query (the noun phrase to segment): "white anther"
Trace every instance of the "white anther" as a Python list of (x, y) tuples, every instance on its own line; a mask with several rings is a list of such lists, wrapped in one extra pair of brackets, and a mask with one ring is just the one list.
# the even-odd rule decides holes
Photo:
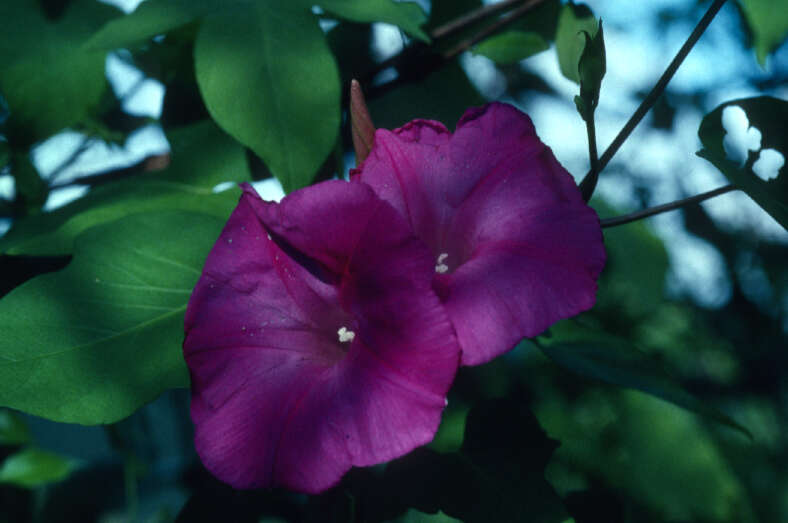
[(441, 253), (437, 259), (437, 263), (435, 267), (435, 271), (442, 274), (448, 272), (449, 268), (443, 261), (448, 257), (448, 253)]
[(355, 336), (354, 332), (349, 330), (343, 326), (337, 331), (339, 342), (343, 343), (346, 342), (352, 342)]

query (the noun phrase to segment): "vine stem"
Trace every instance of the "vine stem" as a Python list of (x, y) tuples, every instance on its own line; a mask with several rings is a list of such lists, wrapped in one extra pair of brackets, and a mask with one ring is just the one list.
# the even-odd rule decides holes
[(625, 224), (665, 212), (677, 209), (692, 204), (701, 202), (706, 200), (738, 189), (737, 187), (729, 184), (710, 191), (672, 202), (652, 207), (628, 214), (606, 219), (600, 221), (602, 228), (611, 227)]
[(544, 2), (544, 0), (528, 0), (505, 16), (499, 19), (494, 23), (480, 31), (468, 39), (461, 42), (443, 54), (443, 58), (448, 61), (454, 58), (477, 43), (491, 36)]
[(642, 119), (653, 106), (663, 92), (681, 64), (727, 0), (715, 0), (666, 69), (655, 85), (618, 134), (610, 145), (604, 152), (600, 158), (597, 173), (604, 169), (609, 162)]
[(502, 0), (502, 1), (480, 7), (450, 21), (436, 28), (431, 32), (430, 37), (435, 40), (443, 38), (459, 31), (488, 16), (502, 12), (514, 7), (519, 3), (521, 3), (525, 0)]
[(596, 139), (594, 113), (594, 107), (586, 112), (588, 112), (586, 123), (589, 151), (590, 167), (590, 171), (579, 185), (583, 198), (587, 202), (591, 198), (597, 183), (600, 168), (599, 163)]

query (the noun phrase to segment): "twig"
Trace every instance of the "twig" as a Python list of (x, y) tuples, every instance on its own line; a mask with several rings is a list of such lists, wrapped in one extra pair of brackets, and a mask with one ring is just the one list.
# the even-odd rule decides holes
[[(448, 61), (511, 22), (546, 0), (505, 0), (497, 3), (481, 7), (457, 18), (435, 29), (430, 35), (433, 41), (443, 39), (466, 28), (484, 18), (507, 10), (522, 2), (526, 3), (511, 13), (509, 17), (503, 18), (474, 37), (459, 44), (450, 50), (441, 54), (430, 52), (430, 47), (421, 43), (416, 43), (405, 48), (397, 54), (379, 63), (369, 72), (358, 77), (360, 83), (364, 86), (368, 98), (373, 98), (382, 94), (403, 81), (404, 77), (409, 81), (425, 76), (443, 66)], [(380, 72), (393, 67), (398, 68), (409, 62), (419, 62), (420, 67), (414, 67), (418, 73), (409, 75), (401, 75), (396, 79), (384, 85), (367, 87)], [(517, 11), (516, 15), (511, 17)]]
[(502, 0), (502, 1), (480, 7), (448, 22), (434, 29), (430, 34), (431, 39), (436, 40), (444, 38), (464, 29), (469, 26), (482, 19), (507, 10), (526, 0)]
[(726, 185), (716, 189), (703, 193), (676, 201), (652, 207), (628, 214), (606, 219), (600, 221), (603, 228), (616, 226), (625, 224), (665, 212), (677, 209), (691, 204), (698, 203), (725, 193), (739, 189), (732, 185)]
[[(49, 174), (47, 181), (51, 186), (57, 179), (65, 170), (76, 162), (95, 142), (92, 136), (84, 136), (81, 142), (73, 152), (62, 162), (54, 169)], [(123, 103), (135, 95), (141, 88), (148, 78), (143, 75), (119, 97), (114, 106), (121, 107)]]
[(76, 162), (95, 142), (90, 136), (85, 136), (80, 143), (69, 156), (65, 159), (54, 169), (50, 173), (47, 179), (48, 183), (52, 184), (65, 170)]
[(598, 172), (604, 169), (609, 162), (642, 119), (652, 107), (663, 92), (681, 64), (723, 5), (726, 0), (715, 0), (676, 55), (652, 89), (610, 145), (604, 152), (599, 161)]
[(459, 43), (454, 47), (442, 54), (443, 58), (447, 61), (452, 59), (476, 44), (492, 35), (532, 10), (545, 0), (528, 0), (522, 5), (471, 37)]
[(151, 155), (138, 162), (128, 166), (95, 173), (81, 177), (77, 177), (61, 184), (52, 185), (49, 190), (55, 190), (78, 185), (97, 186), (112, 181), (124, 178), (143, 172), (157, 170), (165, 167), (169, 162), (169, 153), (157, 155)]

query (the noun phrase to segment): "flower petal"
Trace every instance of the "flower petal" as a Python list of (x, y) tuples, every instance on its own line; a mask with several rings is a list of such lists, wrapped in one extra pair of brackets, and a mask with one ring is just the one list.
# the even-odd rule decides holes
[(371, 185), (375, 192), (406, 216), (414, 231), (431, 249), (436, 262), (435, 286), (445, 303), (460, 340), (463, 365), (481, 364), (512, 348), (523, 337), (537, 335), (554, 322), (592, 307), (595, 298), (596, 280), (605, 262), (599, 218), (583, 201), (571, 176), (556, 160), (550, 150), (539, 139), (529, 118), (512, 106), (496, 103), (466, 111), (453, 135), (433, 122), (415, 121), (393, 132), (378, 129), (373, 150), (352, 179)]
[[(219, 478), (238, 488), (282, 486), (312, 494), (334, 485), (350, 467), (375, 464), (397, 457), (431, 440), (438, 426), (446, 395), (459, 363), (459, 348), (445, 309), (431, 288), (432, 258), (426, 247), (414, 236), (399, 214), (364, 185), (330, 181), (290, 194), (279, 205), (263, 201), (248, 187), (210, 255), (187, 310), (184, 353), (192, 375), (192, 417), (196, 426), (195, 445), (204, 464)], [(323, 263), (330, 277), (320, 279), (309, 262)], [(341, 326), (354, 333), (344, 344), (336, 337)]]

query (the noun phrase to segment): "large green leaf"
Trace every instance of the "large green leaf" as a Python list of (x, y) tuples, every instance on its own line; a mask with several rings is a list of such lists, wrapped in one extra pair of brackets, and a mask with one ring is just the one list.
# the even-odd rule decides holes
[(484, 55), (497, 63), (506, 65), (516, 63), (542, 51), (549, 49), (549, 43), (540, 35), (534, 32), (515, 31), (514, 30), (501, 33), (484, 40), (473, 48), (473, 53)]
[(775, 0), (739, 0), (742, 9), (748, 24), (752, 31), (754, 39), (754, 46), (758, 60), (763, 66), (767, 55), (778, 48), (788, 35), (788, 10), (783, 2), (781, 8)]
[(134, 178), (95, 188), (85, 196), (53, 212), (33, 215), (16, 222), (13, 229), (0, 239), (0, 251), (9, 254), (44, 255), (68, 254), (72, 252), (74, 238), (87, 228), (134, 213), (162, 210), (186, 210), (203, 212), (225, 219), (237, 202), (238, 191), (234, 190), (213, 195), (211, 188), (222, 181), (247, 181), (251, 178), (243, 147), (216, 127), (208, 121), (178, 129), (169, 134), (172, 162), (165, 170), (138, 175)]
[(339, 125), (340, 88), (337, 67), (315, 17), (308, 11), (275, 1), (250, 4), (247, 8), (210, 16), (204, 20), (195, 45), (195, 61), (197, 80), (208, 110), (220, 126), (259, 155), (288, 192), (308, 185), (335, 143)]
[(563, 367), (582, 376), (598, 380), (606, 383), (647, 393), (740, 431), (752, 439), (751, 432), (728, 416), (689, 393), (666, 371), (662, 363), (650, 356), (641, 352), (629, 343), (611, 336), (565, 322), (552, 329), (554, 334), (548, 341), (537, 344), (548, 357)]
[(761, 180), (752, 170), (749, 162), (743, 166), (727, 158), (723, 143), (726, 132), (722, 123), (722, 113), (727, 106), (739, 106), (746, 112), (750, 125), (761, 132), (761, 150), (774, 149), (781, 153), (784, 159), (788, 158), (788, 135), (785, 131), (788, 126), (788, 102), (768, 96), (734, 100), (724, 103), (703, 118), (698, 133), (704, 148), (696, 154), (711, 162), (735, 185), (744, 191), (784, 227), (788, 228), (788, 162), (783, 163), (776, 178), (768, 181)]
[(0, 465), (0, 482), (28, 488), (33, 488), (65, 479), (74, 468), (75, 462), (53, 453), (39, 449), (29, 448), (7, 457)]
[(416, 2), (384, 0), (317, 0), (314, 2), (310, 1), (304, 3), (311, 5), (316, 3), (328, 11), (342, 18), (356, 22), (383, 22), (395, 25), (411, 35), (425, 42), (429, 42), (429, 36), (420, 28), (427, 20), (426, 14)]
[(84, 50), (81, 45), (96, 29), (120, 12), (116, 9), (94, 0), (77, 0), (70, 3), (63, 17), (54, 22), (45, 18), (37, 3), (26, 0), (4, 0), (0, 5), (0, 76), (0, 89), (9, 106), (10, 116), (4, 125), (23, 141), (31, 142), (42, 139), (65, 127), (74, 125), (86, 118), (92, 108), (98, 105), (107, 85), (104, 74), (105, 52)]
[(65, 270), (38, 277), (15, 289), (0, 301), (0, 404), (57, 421), (87, 424), (111, 423), (127, 416), (168, 388), (188, 386), (188, 377), (182, 356), (183, 316), (191, 290), (200, 273), (203, 261), (220, 231), (223, 221), (209, 215), (185, 212), (161, 212), (134, 215), (87, 230), (77, 238), (72, 262)]
[(561, 73), (567, 78), (579, 84), (580, 82), (578, 64), (585, 45), (584, 31), (593, 36), (597, 30), (597, 22), (591, 10), (584, 4), (576, 4), (570, 3), (563, 6), (558, 21), (555, 39), (556, 49)]

